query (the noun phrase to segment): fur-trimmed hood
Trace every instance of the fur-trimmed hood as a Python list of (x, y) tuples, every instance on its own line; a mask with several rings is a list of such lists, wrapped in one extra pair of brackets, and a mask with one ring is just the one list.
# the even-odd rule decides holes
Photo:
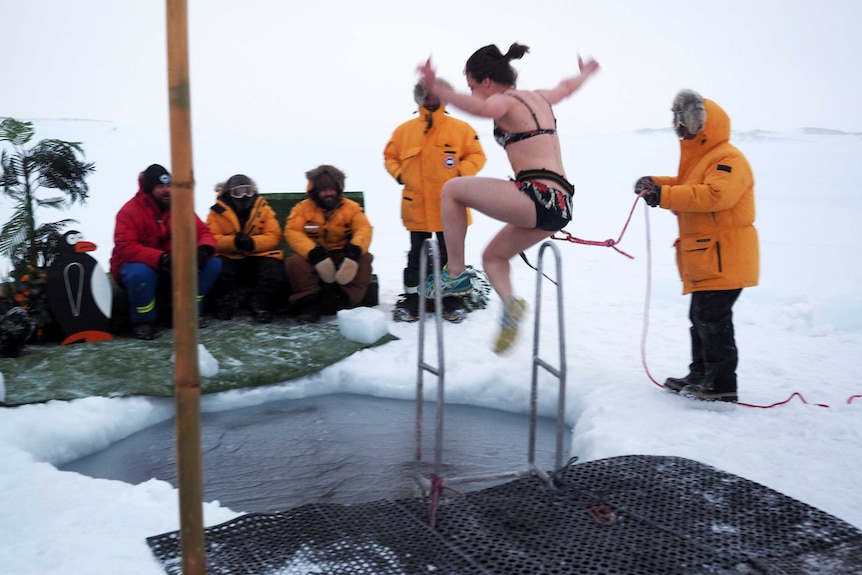
[(711, 100), (703, 99), (703, 105), (706, 115), (706, 121), (704, 126), (696, 135), (694, 139), (688, 140), (680, 140), (681, 155), (680, 162), (680, 174), (685, 171), (683, 166), (691, 166), (700, 158), (721, 144), (730, 141), (731, 125), (729, 116), (718, 104)]
[(308, 181), (307, 190), (309, 196), (313, 196), (314, 192), (329, 188), (334, 188), (341, 196), (343, 193), (346, 176), (344, 172), (331, 165), (321, 165), (316, 168), (310, 170), (305, 174)]

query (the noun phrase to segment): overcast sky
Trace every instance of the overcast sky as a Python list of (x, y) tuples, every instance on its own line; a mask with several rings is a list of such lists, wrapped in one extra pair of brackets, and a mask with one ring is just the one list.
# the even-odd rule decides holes
[[(466, 58), (477, 48), (494, 42), (504, 50), (514, 41), (529, 45), (532, 51), (516, 63), (522, 88), (546, 88), (577, 72), (577, 53), (597, 58), (603, 69), (571, 100), (556, 107), (562, 132), (618, 131), (669, 126), (669, 105), (677, 90), (689, 87), (718, 102), (729, 112), (735, 129), (787, 130), (809, 126), (862, 132), (859, 62), (862, 46), (862, 3), (857, 0), (726, 0), (722, 2), (693, 2), (689, 0), (500, 0), (448, 2), (408, 2), (397, 0), (288, 2), (283, 0), (189, 0), (193, 127), (229, 127), (251, 135), (256, 130), (277, 131), (290, 140), (370, 131), (373, 147), (382, 149), (387, 134), (413, 111), (412, 92), (416, 64), (431, 54), (440, 75), (465, 88), (462, 72)], [(1, 0), (4, 29), (0, 39), (1, 115), (21, 119), (76, 118), (167, 127), (165, 2), (152, 0)]]

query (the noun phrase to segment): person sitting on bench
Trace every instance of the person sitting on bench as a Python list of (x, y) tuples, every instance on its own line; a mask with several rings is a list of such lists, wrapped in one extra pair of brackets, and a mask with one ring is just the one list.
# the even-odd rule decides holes
[(343, 197), (345, 173), (332, 165), (322, 165), (306, 173), (308, 198), (293, 206), (284, 227), (284, 238), (294, 253), (285, 260), (285, 268), (292, 291), (289, 300), (293, 311), (301, 323), (316, 323), (322, 315), (321, 292), (325, 288), (334, 292), (340, 309), (356, 307), (363, 300), (371, 280), (373, 256), (368, 251), (372, 236), (372, 227), (362, 207), (357, 202)]

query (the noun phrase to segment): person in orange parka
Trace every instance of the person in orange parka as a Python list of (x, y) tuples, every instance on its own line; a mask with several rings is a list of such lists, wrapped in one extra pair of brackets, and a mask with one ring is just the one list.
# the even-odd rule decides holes
[(676, 95), (672, 107), (674, 127), (680, 139), (681, 152), (677, 176), (648, 176), (640, 178), (635, 185), (635, 193), (640, 194), (649, 206), (670, 209), (678, 218), (679, 236), (675, 242), (677, 264), (683, 284), (683, 294), (692, 294), (689, 314), (692, 358), (688, 374), (681, 378), (668, 378), (663, 386), (670, 391), (700, 400), (738, 401), (737, 374), (738, 355), (732, 319), (732, 308), (743, 288), (757, 286), (759, 274), (758, 236), (754, 225), (755, 217), (754, 180), (751, 168), (744, 154), (729, 142), (731, 133), (729, 117), (719, 105), (690, 90), (682, 90)]
[(302, 323), (316, 323), (323, 313), (321, 294), (323, 284), (329, 284), (335, 294), (339, 310), (359, 306), (364, 298), (371, 280), (373, 255), (368, 252), (374, 230), (359, 202), (344, 197), (346, 173), (331, 165), (321, 165), (305, 173), (307, 180), (307, 198), (294, 205), (284, 226), (284, 238), (294, 253), (284, 259), (285, 271), (292, 290), (289, 300), (297, 320)]
[[(459, 176), (475, 176), (486, 164), (486, 156), (475, 129), (467, 122), (451, 117), (438, 97), (428, 94), (421, 82), (414, 86), (414, 99), (419, 108), (419, 115), (399, 125), (384, 148), (384, 165), (388, 172), (403, 188), (401, 196), (401, 218), (410, 235), (410, 248), (403, 274), (404, 295), (393, 309), (393, 320), (398, 321), (415, 321), (419, 319), (418, 285), (425, 284), (429, 270), (419, 270), (421, 254), (425, 240), (436, 234), (442, 267), (448, 262), (441, 213), (441, 197), (443, 185), (448, 181)], [(443, 297), (443, 318), (455, 322), (463, 320), (466, 315), (458, 296)], [(441, 79), (437, 83), (452, 87)], [(471, 220), (468, 209), (468, 226)]]
[(241, 305), (240, 286), (247, 285), (251, 287), (248, 304), (254, 321), (261, 323), (271, 323), (277, 295), (286, 289), (287, 283), (283, 267), (283, 253), (277, 247), (281, 240), (282, 231), (275, 212), (265, 199), (259, 195), (256, 183), (249, 177), (243, 174), (235, 174), (222, 184), (217, 197), (217, 202), (211, 207), (206, 221), (216, 241), (216, 251), (223, 264), (221, 273), (213, 288), (213, 296), (216, 306), (216, 318), (223, 320), (230, 320)]

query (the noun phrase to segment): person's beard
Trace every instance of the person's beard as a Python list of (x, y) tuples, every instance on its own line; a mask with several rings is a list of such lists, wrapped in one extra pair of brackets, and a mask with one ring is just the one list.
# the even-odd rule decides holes
[(341, 200), (341, 196), (338, 194), (323, 196), (318, 193), (313, 196), (314, 202), (320, 207), (325, 210), (331, 210), (338, 206)]
[(163, 211), (168, 211), (170, 208), (170, 193), (163, 194), (153, 195), (154, 200), (158, 207)]

